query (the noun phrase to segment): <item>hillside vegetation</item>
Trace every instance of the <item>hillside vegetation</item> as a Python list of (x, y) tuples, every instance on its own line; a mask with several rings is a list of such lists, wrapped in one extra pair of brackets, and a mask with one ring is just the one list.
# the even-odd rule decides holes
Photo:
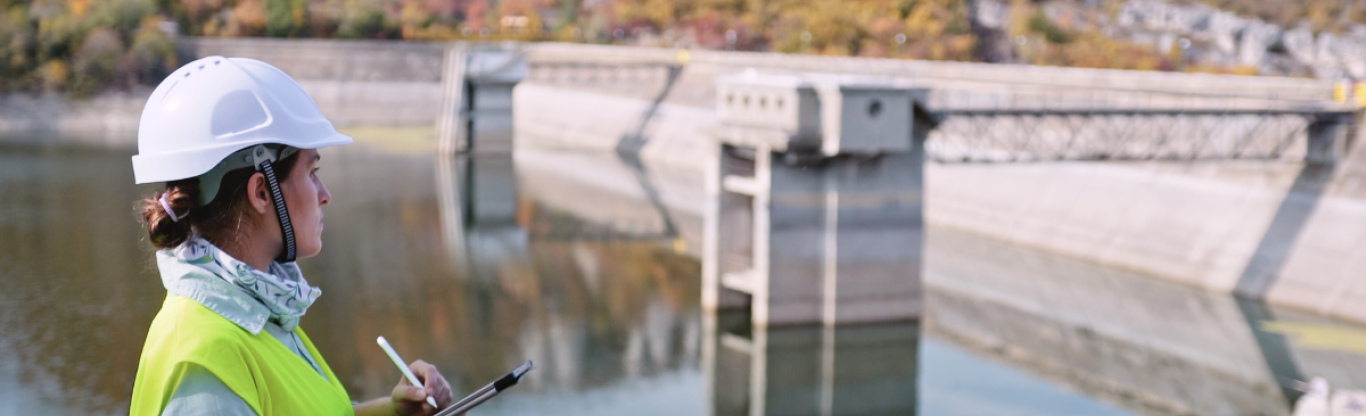
[[(89, 95), (103, 89), (155, 83), (179, 64), (174, 49), (175, 36), (348, 38), (430, 40), (546, 40), (914, 59), (1008, 62), (1105, 68), (1315, 75), (1311, 63), (1283, 68), (1200, 52), (1208, 46), (1229, 56), (1243, 53), (1221, 45), (1239, 40), (1246, 28), (1230, 33), (1234, 41), (1221, 40), (1220, 35), (1189, 35), (1203, 29), (1152, 27), (1125, 21), (1120, 14), (1164, 12), (1166, 5), (1146, 0), (769, 0), (22, 0), (0, 0), (0, 91)], [(1204, 10), (1210, 7), (1280, 28), (1322, 33), (1366, 37), (1366, 0), (1205, 0), (1199, 4), (1189, 0), (1170, 3), (1174, 10)], [(1276, 37), (1263, 47), (1274, 52), (1286, 49)]]

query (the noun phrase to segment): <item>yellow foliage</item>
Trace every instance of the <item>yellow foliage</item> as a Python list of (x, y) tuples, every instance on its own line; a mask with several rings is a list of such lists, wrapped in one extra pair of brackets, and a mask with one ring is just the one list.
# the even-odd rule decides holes
[(40, 73), (41, 78), (44, 90), (49, 92), (57, 90), (61, 88), (65, 85), (69, 75), (69, 70), (66, 64), (62, 60), (53, 59), (44, 64)]
[(657, 28), (671, 27), (676, 21), (678, 17), (675, 2), (671, 0), (618, 0), (613, 5), (617, 20), (628, 22), (638, 20), (643, 20)]
[(1246, 76), (1257, 75), (1261, 72), (1256, 66), (1244, 65), (1238, 65), (1233, 68), (1232, 73), (1236, 75), (1244, 75)]
[(233, 16), (241, 32), (236, 35), (243, 35), (259, 33), (265, 26), (266, 13), (264, 4), (259, 0), (240, 0), (233, 9)]
[(401, 34), (404, 40), (446, 40), (459, 38), (460, 34), (458, 29), (442, 24), (432, 24), (424, 28), (416, 28), (405, 26), (401, 28)]
[(946, 49), (943, 44), (939, 43), (935, 43), (930, 46), (929, 59), (936, 60), (943, 60), (946, 55)]
[(934, 3), (925, 2), (917, 4), (908, 15), (905, 21), (906, 33), (907, 37), (912, 39), (929, 38), (937, 37), (943, 34), (945, 26), (946, 11)]
[(415, 39), (411, 35), (426, 28), (431, 21), (431, 17), (419, 2), (412, 0), (405, 0), (403, 4), (399, 17), (400, 29), (405, 39)]
[(1178, 45), (1174, 44), (1167, 52), (1166, 56), (1169, 62), (1184, 62), (1184, 50)]
[(582, 41), (581, 36), (581, 30), (577, 24), (568, 24), (555, 33), (555, 35), (551, 38), (559, 42), (578, 42)]
[(205, 22), (202, 28), (203, 34), (205, 36), (219, 36), (221, 28), (220, 27), (220, 21), (217, 19), (210, 19)]
[(1090, 32), (1071, 33), (1069, 42), (1064, 44), (1048, 43), (1042, 35), (1027, 35), (1027, 41), (1021, 51), (1028, 63), (1039, 65), (1142, 70), (1161, 70), (1165, 58), (1152, 48), (1112, 39), (1094, 31)]
[(1195, 65), (1191, 65), (1185, 68), (1185, 72), (1196, 73), (1219, 74), (1228, 74), (1231, 72), (1228, 68), (1220, 67), (1208, 64), (1197, 64)]
[(74, 17), (82, 17), (89, 9), (90, 5), (89, 0), (67, 0), (67, 9)]
[(1037, 8), (1030, 0), (1013, 0), (1007, 18), (1007, 33), (1012, 40), (1020, 36), (1025, 36), (1029, 35), (1029, 19), (1037, 13)]

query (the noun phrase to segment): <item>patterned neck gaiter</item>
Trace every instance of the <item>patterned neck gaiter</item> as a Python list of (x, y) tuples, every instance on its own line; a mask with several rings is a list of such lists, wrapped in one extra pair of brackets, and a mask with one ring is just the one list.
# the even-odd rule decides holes
[(321, 289), (309, 285), (302, 275), (296, 263), (292, 262), (283, 264), (272, 261), (265, 273), (232, 257), (211, 243), (196, 235), (180, 246), (172, 250), (175, 257), (181, 261), (206, 270), (241, 289), (268, 309), (271, 314), (270, 319), (286, 330), (292, 330), (298, 325), (299, 319), (321, 294)]

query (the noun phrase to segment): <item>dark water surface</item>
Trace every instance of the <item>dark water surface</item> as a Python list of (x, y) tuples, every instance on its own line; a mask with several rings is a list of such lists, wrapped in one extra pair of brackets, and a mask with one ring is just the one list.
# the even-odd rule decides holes
[[(700, 307), (700, 176), (661, 168), (638, 176), (610, 155), (530, 153), (513, 158), (440, 159), (427, 151), (359, 144), (324, 151), (322, 177), (332, 193), (322, 255), (300, 261), (306, 277), (324, 293), (301, 323), (355, 400), (386, 396), (400, 376), (374, 342), (382, 334), (408, 359), (421, 358), (437, 365), (459, 392), (470, 391), (527, 359), (538, 365), (522, 386), (480, 408), (477, 414), (664, 415), (967, 415), (1288, 414), (1283, 384), (1317, 374), (1345, 387), (1366, 387), (1366, 333), (1357, 327), (1257, 305), (949, 231), (931, 228), (925, 253), (925, 318), (915, 324), (832, 328), (749, 329), (746, 315), (705, 316)], [(0, 414), (125, 414), (146, 329), (165, 295), (131, 203), (155, 188), (133, 185), (129, 151), (0, 146)]]

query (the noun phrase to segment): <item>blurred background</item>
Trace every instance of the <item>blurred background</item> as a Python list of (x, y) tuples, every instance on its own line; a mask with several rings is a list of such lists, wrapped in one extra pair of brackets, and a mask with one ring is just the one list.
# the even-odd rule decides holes
[(1360, 51), (1366, 39), (1366, 2), (1358, 0), (1314, 0), (1292, 1), (1226, 0), (1187, 1), (1129, 0), (1023, 1), (991, 0), (424, 0), (46, 0), (24, 1), (10, 0), (0, 4), (0, 77), (5, 91), (60, 91), (83, 97), (107, 87), (155, 83), (178, 64), (173, 39), (183, 36), (416, 40), (547, 41), (910, 59), (1018, 63), (1056, 66), (1361, 79), (1366, 76), (1366, 59)]
[[(301, 323), (355, 400), (386, 396), (400, 376), (373, 341), (385, 335), (403, 357), (436, 363), (459, 393), (471, 391), (528, 359), (538, 364), (522, 385), (479, 408), (475, 414), (708, 415), (1289, 415), (1341, 414), (1366, 399), (1366, 287), (1366, 151), (1359, 148), (1366, 82), (1366, 0), (1253, 1), (971, 0), (130, 0), (0, 1), (0, 415), (126, 414), (142, 342), (165, 294), (132, 204), (159, 185), (134, 185), (129, 157), (135, 154), (139, 115), (152, 88), (180, 65), (211, 55), (264, 59), (294, 77), (354, 145), (324, 149), (321, 176), (332, 193), (322, 255), (299, 261), (308, 280), (324, 292)], [(1305, 393), (1305, 381), (1327, 380), (1339, 399)]]

